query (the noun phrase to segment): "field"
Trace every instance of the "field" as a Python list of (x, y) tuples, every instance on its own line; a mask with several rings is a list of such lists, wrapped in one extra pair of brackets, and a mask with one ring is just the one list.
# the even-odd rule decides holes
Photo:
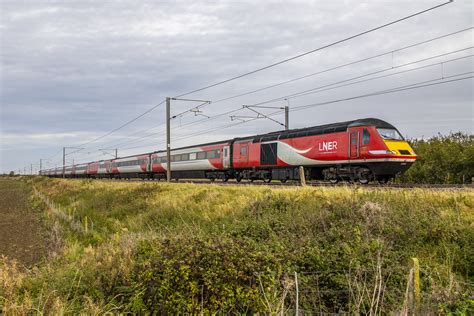
[[(48, 228), (49, 254), (33, 268), (26, 269), (8, 257), (0, 261), (0, 307), (6, 313), (81, 313), (95, 314), (107, 312), (211, 313), (295, 313), (296, 307), (301, 314), (349, 312), (354, 313), (392, 313), (414, 311), (468, 314), (474, 311), (474, 194), (472, 190), (386, 189), (362, 189), (358, 187), (320, 188), (282, 188), (180, 184), (134, 183), (34, 178), (15, 182), (31, 193), (30, 207), (42, 215), (42, 221)], [(419, 304), (417, 298), (416, 273), (411, 264), (413, 257), (419, 259), (420, 287)]]

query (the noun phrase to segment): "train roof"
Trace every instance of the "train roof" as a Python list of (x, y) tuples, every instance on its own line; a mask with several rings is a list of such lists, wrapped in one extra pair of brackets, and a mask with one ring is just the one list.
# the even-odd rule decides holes
[(360, 126), (373, 126), (381, 128), (397, 129), (394, 126), (385, 121), (374, 118), (365, 118), (342, 122), (328, 124), (298, 129), (283, 130), (269, 133), (245, 137), (235, 139), (235, 141), (252, 140), (252, 142), (263, 142), (289, 138), (310, 136), (340, 132), (345, 132), (348, 128)]

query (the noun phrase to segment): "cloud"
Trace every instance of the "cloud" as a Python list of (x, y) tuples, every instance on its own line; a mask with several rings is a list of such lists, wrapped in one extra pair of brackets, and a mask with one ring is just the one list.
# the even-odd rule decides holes
[[(17, 167), (20, 155), (28, 154), (25, 148), (45, 149), (25, 158), (36, 161), (39, 155), (51, 155), (62, 146), (84, 143), (113, 129), (155, 105), (166, 97), (175, 95), (243, 73), (320, 46), (440, 3), (436, 1), (376, 1), (364, 2), (354, 1), (267, 1), (263, 2), (191, 1), (130, 2), (126, 1), (5, 1), (1, 3), (0, 39), (1, 51), (1, 133), (2, 139), (1, 170)], [(201, 99), (217, 100), (391, 50), (464, 28), (472, 26), (472, 2), (463, 0), (368, 35), (245, 78), (189, 96)], [(377, 116), (399, 125), (403, 132), (414, 137), (432, 135), (457, 130), (472, 131), (472, 102), (472, 80), (458, 83), (319, 107), (291, 114), (291, 127), (302, 127), (361, 117)], [(359, 75), (472, 45), (472, 31), (421, 46), (369, 61), (228, 101), (213, 103), (202, 110), (210, 116), (249, 104), (335, 82)], [(427, 69), (379, 80), (327, 91), (290, 100), (292, 106), (315, 103), (430, 79), (440, 74), (441, 67)], [(91, 152), (106, 145), (113, 145), (127, 147), (144, 144), (124, 137), (133, 133), (146, 136), (148, 131), (163, 132), (164, 108), (160, 107), (142, 119), (124, 129), (88, 146)], [(176, 146), (209, 140), (225, 139), (237, 135), (268, 132), (280, 128), (274, 122), (259, 120), (254, 122), (217, 130), (210, 135), (183, 138), (175, 142)], [(228, 116), (187, 127), (179, 126), (198, 120), (192, 114), (173, 121), (176, 137), (231, 124)], [(472, 70), (472, 58), (455, 63), (446, 63), (443, 70), (447, 75)], [(173, 102), (173, 112), (178, 113), (190, 107), (193, 103)], [(445, 61), (452, 57), (447, 56), (434, 61)], [(412, 118), (423, 118), (423, 124)], [(157, 145), (142, 150), (157, 149)]]

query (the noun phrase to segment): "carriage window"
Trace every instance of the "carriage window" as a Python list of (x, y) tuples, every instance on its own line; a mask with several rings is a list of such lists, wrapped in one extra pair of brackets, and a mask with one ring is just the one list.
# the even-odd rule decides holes
[(206, 158), (209, 159), (216, 158), (216, 154), (215, 151), (209, 151), (207, 152), (206, 153)]
[(189, 154), (182, 154), (181, 156), (181, 160), (184, 161), (190, 160), (189, 159)]
[(190, 153), (189, 156), (189, 160), (196, 160), (196, 153)]
[(246, 156), (247, 154), (247, 147), (240, 147), (240, 155), (242, 156)]
[(220, 158), (220, 150), (210, 150), (212, 151), (207, 151), (206, 154), (206, 158), (209, 159), (216, 158)]
[(166, 163), (166, 157), (157, 157), (156, 159), (155, 157), (155, 162), (158, 163)]
[(206, 159), (206, 152), (198, 152), (197, 155), (197, 159)]
[(368, 130), (366, 129), (364, 129), (363, 132), (363, 144), (365, 145), (369, 144), (370, 140), (370, 134)]

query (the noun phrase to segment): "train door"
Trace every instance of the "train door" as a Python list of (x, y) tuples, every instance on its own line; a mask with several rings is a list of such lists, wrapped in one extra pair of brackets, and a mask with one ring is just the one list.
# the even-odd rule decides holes
[(249, 147), (248, 143), (241, 143), (240, 145), (239, 162), (241, 164), (247, 165), (248, 163)]
[(230, 168), (230, 147), (228, 146), (224, 146), (223, 149), (223, 168), (226, 169)]
[(350, 137), (349, 146), (350, 146), (349, 150), (350, 154), (349, 158), (351, 159), (355, 159), (359, 158), (360, 151), (359, 144), (359, 132), (354, 130), (353, 130), (351, 131), (350, 132)]
[(273, 143), (267, 143), (261, 144), (260, 161), (261, 165), (277, 165), (277, 143), (275, 142)]

